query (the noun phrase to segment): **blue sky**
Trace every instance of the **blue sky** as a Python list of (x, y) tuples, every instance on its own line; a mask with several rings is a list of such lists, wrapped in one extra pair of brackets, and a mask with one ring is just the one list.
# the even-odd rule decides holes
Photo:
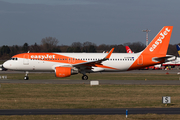
[(130, 42), (141, 42), (145, 44), (146, 34), (142, 30), (146, 29), (150, 29), (149, 36), (149, 41), (151, 41), (160, 30), (164, 26), (170, 25), (175, 27), (174, 28), (171, 39), (170, 44), (175, 44), (180, 43), (179, 34), (180, 22), (180, 14), (179, 16), (180, 6), (179, 8), (180, 0), (174, 0), (171, 1), (167, 0), (151, 0), (149, 1), (143, 0), (78, 0), (0, 0), (0, 35), (1, 45), (22, 45), (26, 42), (30, 45), (35, 43), (40, 44), (42, 38), (49, 37), (49, 36), (57, 38), (59, 41), (59, 45), (70, 45), (74, 42), (80, 42), (82, 43), (88, 41), (92, 42), (98, 45), (103, 44), (122, 44)]

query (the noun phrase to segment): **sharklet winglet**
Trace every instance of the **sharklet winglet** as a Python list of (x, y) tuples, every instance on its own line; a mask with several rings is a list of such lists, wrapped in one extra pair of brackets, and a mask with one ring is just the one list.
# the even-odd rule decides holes
[(114, 50), (114, 48), (112, 48), (109, 53), (108, 53), (104, 59), (109, 59), (111, 55)]

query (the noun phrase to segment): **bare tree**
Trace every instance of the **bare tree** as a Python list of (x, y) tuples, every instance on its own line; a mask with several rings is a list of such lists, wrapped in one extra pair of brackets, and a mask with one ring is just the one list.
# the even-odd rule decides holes
[[(81, 52), (82, 44), (79, 42), (73, 42), (71, 46), (71, 48), (73, 51), (74, 52)], [(69, 49), (70, 49), (70, 48), (69, 47)]]
[(24, 43), (24, 44), (22, 48), (23, 53), (24, 52), (28, 52), (29, 48), (29, 47), (28, 43)]
[(87, 41), (88, 42), (84, 42), (83, 45), (83, 52), (97, 52), (96, 49), (96, 47), (97, 49), (96, 44), (92, 43)]
[(41, 41), (41, 43), (43, 50), (43, 51), (47, 52), (51, 52), (54, 48), (56, 48), (57, 45), (59, 41), (57, 41), (59, 40), (53, 37), (45, 37), (47, 38), (43, 38)]
[(146, 45), (141, 42), (135, 42), (133, 43), (124, 43), (124, 46), (129, 46), (131, 50), (135, 53), (139, 52), (145, 49), (146, 46), (144, 46)]
[(33, 45), (31, 45), (31, 47), (30, 51), (33, 52), (41, 52), (41, 50), (40, 46), (36, 43)]

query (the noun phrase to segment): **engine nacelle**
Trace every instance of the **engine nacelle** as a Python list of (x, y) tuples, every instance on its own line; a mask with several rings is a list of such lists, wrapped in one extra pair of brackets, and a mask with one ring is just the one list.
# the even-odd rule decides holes
[(62, 77), (60, 78), (64, 77), (68, 77), (75, 74), (78, 74), (78, 69), (70, 67), (56, 67), (55, 70), (56, 77)]

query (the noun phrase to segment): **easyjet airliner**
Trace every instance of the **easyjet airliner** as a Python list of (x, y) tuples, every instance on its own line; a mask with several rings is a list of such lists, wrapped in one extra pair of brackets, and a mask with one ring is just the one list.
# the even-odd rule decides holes
[(3, 67), (11, 70), (26, 71), (25, 77), (24, 78), (25, 80), (29, 79), (28, 75), (28, 71), (54, 71), (56, 77), (67, 77), (76, 74), (80, 73), (83, 74), (82, 79), (87, 81), (88, 77), (85, 73), (100, 72), (107, 72), (105, 71), (112, 72), (125, 71), (137, 69), (146, 67), (147, 66), (158, 64), (165, 62), (170, 56), (166, 56), (167, 51), (171, 35), (173, 28), (173, 26), (164, 26), (160, 31), (146, 48), (142, 51), (138, 53), (113, 53), (114, 48), (113, 48), (107, 53), (26, 53), (18, 54), (14, 56), (3, 64)]

